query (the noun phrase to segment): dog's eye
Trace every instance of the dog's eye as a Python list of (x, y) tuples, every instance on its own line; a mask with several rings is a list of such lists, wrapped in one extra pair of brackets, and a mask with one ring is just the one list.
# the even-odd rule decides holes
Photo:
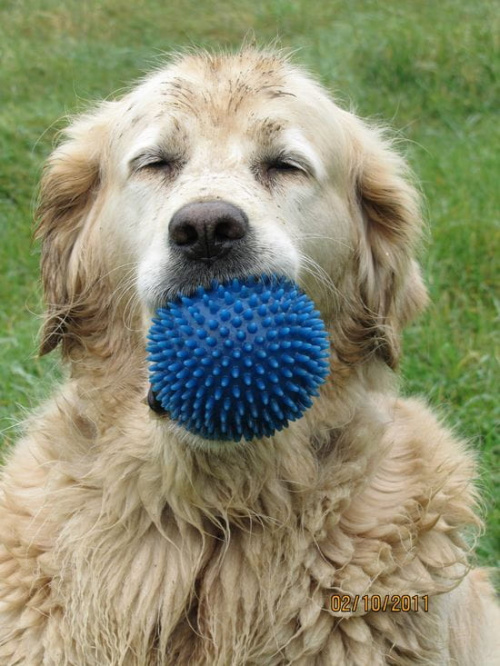
[(176, 161), (172, 159), (161, 158), (156, 159), (152, 159), (140, 165), (139, 169), (146, 169), (158, 171), (169, 171), (175, 168)]
[(255, 176), (261, 183), (267, 187), (271, 187), (292, 178), (299, 176), (308, 175), (310, 172), (305, 164), (288, 155), (272, 157), (258, 162), (253, 169)]
[(143, 172), (156, 172), (169, 175), (175, 173), (182, 165), (180, 159), (156, 153), (145, 153), (131, 160), (131, 170), (138, 173)]
[(169, 168), (171, 164), (172, 163), (164, 159), (159, 159), (154, 161), (148, 162), (144, 164), (142, 168), (151, 168), (156, 169), (165, 168)]
[(267, 164), (267, 174), (271, 176), (276, 174), (283, 173), (288, 173), (290, 174), (303, 172), (303, 168), (296, 163), (290, 160), (282, 159), (277, 159)]

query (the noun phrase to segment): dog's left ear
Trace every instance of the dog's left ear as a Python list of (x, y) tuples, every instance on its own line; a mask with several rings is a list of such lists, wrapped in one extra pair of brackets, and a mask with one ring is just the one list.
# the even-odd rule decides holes
[(376, 352), (392, 369), (397, 367), (400, 355), (400, 335), (402, 328), (422, 310), (427, 302), (427, 294), (422, 279), (419, 267), (414, 258), (423, 227), (419, 194), (411, 182), (411, 177), (405, 161), (392, 147), (377, 130), (363, 128), (364, 138), (357, 144), (354, 171), (357, 210), (361, 212), (361, 226), (358, 253), (359, 264), (358, 285), (360, 296), (364, 309), (364, 319), (371, 334)]

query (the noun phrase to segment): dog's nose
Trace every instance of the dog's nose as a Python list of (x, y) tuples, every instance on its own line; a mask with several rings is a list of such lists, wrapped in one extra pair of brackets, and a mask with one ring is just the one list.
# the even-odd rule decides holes
[(196, 202), (185, 205), (174, 214), (169, 225), (169, 238), (171, 245), (184, 254), (188, 259), (211, 262), (227, 254), (246, 235), (248, 227), (248, 218), (242, 210), (231, 203), (220, 201), (212, 201), (208, 202)]

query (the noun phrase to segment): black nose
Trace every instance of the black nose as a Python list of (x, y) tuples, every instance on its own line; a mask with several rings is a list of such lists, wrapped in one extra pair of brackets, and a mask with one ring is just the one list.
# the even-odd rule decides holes
[(172, 246), (183, 253), (188, 259), (206, 262), (212, 262), (228, 253), (246, 235), (248, 227), (248, 219), (245, 213), (233, 204), (226, 202), (212, 201), (210, 202), (198, 202), (187, 204), (177, 211), (172, 218), (169, 227), (169, 239)]

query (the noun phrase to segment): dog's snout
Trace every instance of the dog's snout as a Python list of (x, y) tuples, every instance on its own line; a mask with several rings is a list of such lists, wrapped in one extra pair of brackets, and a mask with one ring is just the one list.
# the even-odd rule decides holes
[(228, 202), (213, 201), (209, 202), (196, 202), (185, 205), (174, 214), (169, 225), (169, 239), (172, 246), (184, 253), (187, 258), (194, 260), (209, 262), (213, 261), (228, 253), (234, 246), (245, 237), (248, 229), (248, 219), (245, 213), (238, 207)]

